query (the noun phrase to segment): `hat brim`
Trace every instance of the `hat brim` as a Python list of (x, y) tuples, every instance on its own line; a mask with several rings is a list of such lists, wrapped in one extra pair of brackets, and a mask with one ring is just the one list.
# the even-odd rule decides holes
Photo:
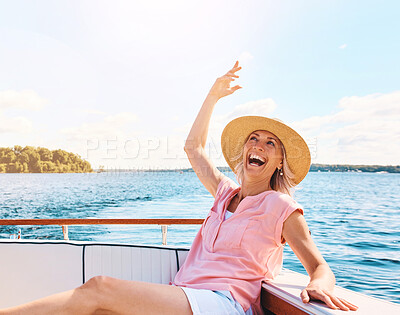
[(294, 175), (293, 181), (297, 186), (304, 178), (310, 169), (311, 159), (309, 148), (304, 140), (298, 133), (288, 126), (277, 120), (260, 116), (244, 116), (232, 120), (223, 130), (221, 138), (221, 145), (223, 154), (230, 168), (235, 172), (235, 168), (240, 161), (241, 152), (245, 143), (252, 132), (258, 130), (265, 130), (272, 133), (277, 136), (282, 143), (285, 149), (287, 162), (291, 171)]

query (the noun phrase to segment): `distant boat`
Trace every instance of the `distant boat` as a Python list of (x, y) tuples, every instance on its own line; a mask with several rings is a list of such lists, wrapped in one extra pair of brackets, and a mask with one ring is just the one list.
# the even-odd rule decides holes
[(378, 171), (380, 172), (376, 172), (376, 174), (385, 174), (389, 172), (386, 171)]

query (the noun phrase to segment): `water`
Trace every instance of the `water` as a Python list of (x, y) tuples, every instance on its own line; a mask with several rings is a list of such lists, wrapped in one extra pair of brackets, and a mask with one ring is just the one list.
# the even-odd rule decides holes
[[(305, 208), (305, 216), (315, 242), (332, 269), (340, 286), (400, 304), (400, 174), (336, 173), (309, 173), (295, 194), (295, 199)], [(212, 205), (213, 199), (192, 172), (149, 172), (145, 173), (58, 174), (0, 174), (0, 218), (181, 218), (204, 218)], [(69, 231), (69, 239), (76, 240), (160, 245), (161, 241), (160, 226), (70, 226)], [(41, 226), (0, 226), (0, 238), (8, 238), (20, 228), (24, 239), (63, 239), (61, 227)], [(168, 235), (168, 244), (189, 247), (200, 226), (169, 226)], [(284, 267), (300, 272), (305, 273), (304, 268), (287, 245), (284, 254)], [(233, 179), (233, 173), (226, 174)]]

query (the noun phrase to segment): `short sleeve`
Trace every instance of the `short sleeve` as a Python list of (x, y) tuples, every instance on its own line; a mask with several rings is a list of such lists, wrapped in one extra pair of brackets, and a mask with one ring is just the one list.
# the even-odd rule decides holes
[(282, 194), (280, 199), (282, 204), (282, 208), (283, 210), (276, 223), (275, 232), (275, 241), (278, 246), (281, 246), (285, 244), (283, 243), (282, 242), (282, 235), (283, 225), (286, 220), (293, 212), (297, 210), (303, 215), (304, 211), (301, 205), (294, 200), (288, 195), (286, 195)]
[(226, 176), (223, 176), (223, 177), (218, 185), (215, 197), (215, 200), (219, 199), (224, 196), (231, 191), (239, 187), (233, 180)]

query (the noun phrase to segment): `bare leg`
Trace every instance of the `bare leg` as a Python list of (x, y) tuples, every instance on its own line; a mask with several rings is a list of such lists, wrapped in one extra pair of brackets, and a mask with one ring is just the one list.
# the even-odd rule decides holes
[(141, 282), (121, 280), (108, 277), (99, 276), (91, 279), (79, 288), (54, 295), (19, 306), (7, 309), (0, 310), (0, 315), (6, 314), (11, 315), (22, 315), (27, 314), (31, 315), (62, 314), (153, 314), (174, 314), (191, 315), (192, 313), (189, 303), (183, 290), (179, 287)]

